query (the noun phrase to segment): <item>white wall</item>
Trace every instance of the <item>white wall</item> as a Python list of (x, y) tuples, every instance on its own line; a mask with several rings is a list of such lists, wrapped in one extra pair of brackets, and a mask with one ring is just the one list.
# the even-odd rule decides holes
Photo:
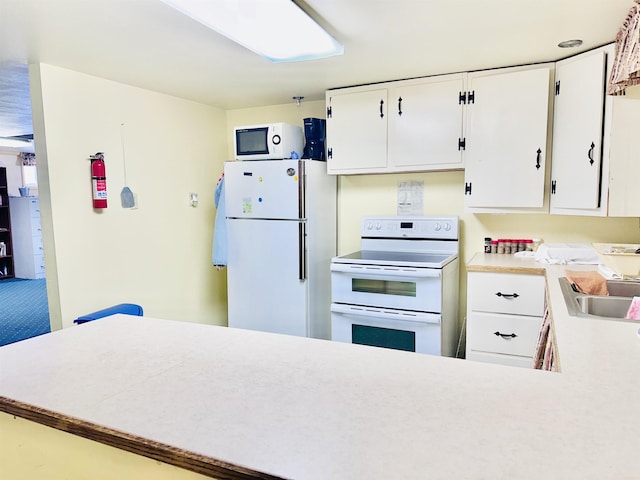
[[(30, 67), (36, 148), (41, 197), (48, 286), (53, 329), (69, 326), (77, 316), (118, 303), (131, 302), (142, 305), (146, 315), (221, 325), (226, 325), (226, 274), (216, 271), (211, 264), (212, 235), (215, 213), (213, 194), (226, 152), (226, 124), (224, 110), (90, 76), (42, 63)], [(105, 152), (109, 207), (101, 212), (92, 209), (89, 154)], [(121, 208), (120, 193), (125, 184), (122, 135), (126, 154), (127, 184), (138, 196), (138, 209)], [(198, 192), (200, 200), (197, 209), (189, 205), (189, 192)]]

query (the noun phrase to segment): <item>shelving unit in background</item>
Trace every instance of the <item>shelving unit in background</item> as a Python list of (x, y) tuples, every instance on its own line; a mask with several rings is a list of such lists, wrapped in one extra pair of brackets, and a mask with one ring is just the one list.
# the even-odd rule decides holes
[(15, 274), (14, 268), (13, 249), (11, 230), (11, 223), (6, 168), (0, 167), (0, 280), (14, 278)]

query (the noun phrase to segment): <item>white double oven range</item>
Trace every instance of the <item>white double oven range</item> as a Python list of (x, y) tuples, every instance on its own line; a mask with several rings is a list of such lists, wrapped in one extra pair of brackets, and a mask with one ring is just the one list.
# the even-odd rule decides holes
[(361, 251), (333, 258), (331, 265), (332, 300), (331, 311), (332, 340), (437, 355), (456, 356), (460, 332), (458, 317), (459, 253), (459, 219), (455, 216), (417, 216), (413, 217), (364, 217), (361, 228)]

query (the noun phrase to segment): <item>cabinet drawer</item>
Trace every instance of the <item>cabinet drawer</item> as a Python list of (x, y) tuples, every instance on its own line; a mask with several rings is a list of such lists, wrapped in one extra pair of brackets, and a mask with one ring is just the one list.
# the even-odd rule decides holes
[(468, 272), (468, 304), (469, 310), (477, 311), (536, 316), (542, 316), (544, 312), (545, 286), (544, 276), (520, 274), (504, 273)]
[(40, 235), (42, 234), (41, 223), (40, 217), (33, 217), (30, 219), (31, 229), (31, 234), (34, 235)]
[(481, 312), (472, 312), (467, 319), (467, 350), (532, 357), (534, 353), (542, 322), (542, 317), (513, 316), (500, 314), (492, 314)]
[(36, 255), (43, 255), (44, 253), (43, 243), (41, 235), (34, 235), (32, 238), (32, 242), (33, 254)]
[(533, 368), (533, 357), (525, 357), (509, 355), (472, 351), (467, 353), (467, 360), (468, 360), (512, 366), (524, 368)]
[(30, 198), (29, 201), (29, 213), (30, 217), (40, 219), (40, 208), (38, 199), (34, 198)]
[(35, 276), (40, 275), (45, 273), (45, 266), (44, 255), (40, 254), (41, 255), (35, 255), (34, 258)]

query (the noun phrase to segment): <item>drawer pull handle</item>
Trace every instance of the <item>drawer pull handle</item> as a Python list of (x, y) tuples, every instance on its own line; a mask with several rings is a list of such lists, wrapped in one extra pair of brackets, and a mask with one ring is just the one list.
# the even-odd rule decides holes
[(502, 333), (498, 331), (497, 331), (493, 333), (495, 334), (493, 335), (499, 336), (503, 338), (516, 338), (517, 336), (515, 333), (507, 334)]
[(500, 297), (511, 298), (518, 298), (519, 296), (520, 295), (516, 293), (510, 294), (506, 294), (501, 292), (497, 292), (496, 295)]

